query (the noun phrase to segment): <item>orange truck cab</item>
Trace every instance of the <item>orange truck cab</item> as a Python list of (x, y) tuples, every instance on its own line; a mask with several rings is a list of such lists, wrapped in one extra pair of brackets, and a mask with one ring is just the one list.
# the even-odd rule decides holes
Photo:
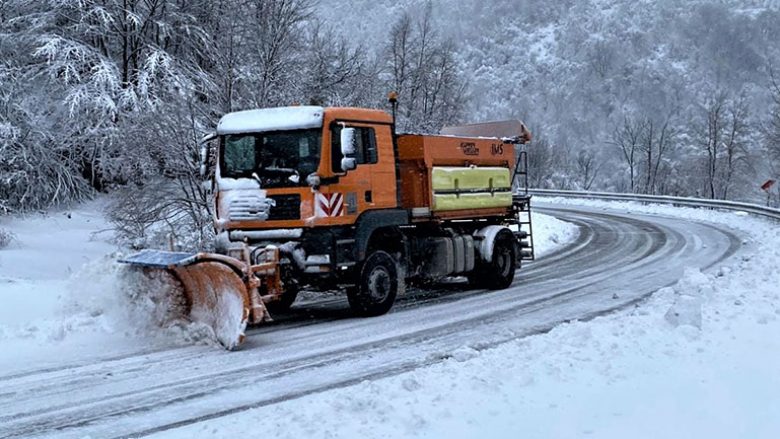
[(530, 226), (530, 196), (512, 187), (516, 174), (524, 175), (525, 155), (516, 148), (531, 139), (526, 128), (509, 138), (396, 134), (393, 117), (382, 110), (301, 106), (243, 111), (224, 115), (203, 154), (205, 174), (209, 176), (218, 253), (241, 259), (243, 255), (259, 255), (267, 248), (278, 249), (282, 291), (261, 291), (270, 309), (289, 308), (301, 288), (345, 288), (351, 306), (359, 315), (378, 315), (388, 311), (409, 280), (465, 276), (478, 287), (497, 289), (509, 287), (521, 260), (534, 258)]

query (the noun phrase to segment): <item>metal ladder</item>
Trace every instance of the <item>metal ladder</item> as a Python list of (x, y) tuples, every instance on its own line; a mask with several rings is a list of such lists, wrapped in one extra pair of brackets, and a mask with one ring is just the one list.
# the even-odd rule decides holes
[(519, 226), (520, 238), (520, 250), (521, 260), (526, 261), (533, 261), (535, 258), (532, 227), (531, 202), (531, 196), (528, 191), (528, 160), (527, 151), (520, 151), (512, 180), (513, 187), (517, 176), (521, 177), (522, 187), (518, 187), (513, 194), (513, 205)]

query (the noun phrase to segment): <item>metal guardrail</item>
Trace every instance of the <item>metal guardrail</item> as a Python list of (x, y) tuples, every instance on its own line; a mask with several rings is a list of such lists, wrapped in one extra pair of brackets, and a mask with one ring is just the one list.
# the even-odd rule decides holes
[(533, 189), (528, 191), (531, 195), (557, 197), (589, 199), (593, 199), (615, 201), (629, 201), (672, 205), (677, 206), (696, 207), (700, 208), (704, 207), (716, 209), (736, 211), (742, 211), (780, 221), (780, 209), (773, 208), (754, 204), (721, 200), (702, 199), (696, 198), (631, 194), (599, 192), (537, 189)]

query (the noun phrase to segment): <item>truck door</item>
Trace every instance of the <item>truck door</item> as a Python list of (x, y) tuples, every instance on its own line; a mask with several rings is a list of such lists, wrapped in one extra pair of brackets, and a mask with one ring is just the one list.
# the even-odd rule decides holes
[[(335, 184), (323, 185), (317, 201), (317, 213), (319, 217), (328, 216), (339, 219), (330, 224), (352, 224), (360, 214), (366, 210), (397, 207), (396, 190), (395, 163), (392, 144), (392, 135), (389, 125), (352, 122), (342, 122), (336, 121), (330, 125), (330, 169), (336, 177)], [(343, 127), (356, 128), (356, 168), (348, 171), (341, 169), (341, 131)]]

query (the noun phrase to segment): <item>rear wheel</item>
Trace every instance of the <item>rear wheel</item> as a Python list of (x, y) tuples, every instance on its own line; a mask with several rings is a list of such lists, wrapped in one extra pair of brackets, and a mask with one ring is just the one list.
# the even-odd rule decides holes
[(471, 284), (476, 287), (491, 289), (495, 290), (504, 289), (510, 286), (513, 281), (516, 268), (516, 256), (514, 238), (511, 232), (507, 231), (502, 231), (496, 237), (494, 243), (492, 256), (490, 262), (479, 260), (475, 269), (468, 277)]
[(387, 313), (392, 307), (396, 297), (404, 282), (400, 275), (396, 261), (391, 255), (384, 251), (375, 251), (365, 260), (359, 273), (356, 286), (348, 289), (347, 294), (350, 306), (357, 315), (364, 316), (377, 316)]

